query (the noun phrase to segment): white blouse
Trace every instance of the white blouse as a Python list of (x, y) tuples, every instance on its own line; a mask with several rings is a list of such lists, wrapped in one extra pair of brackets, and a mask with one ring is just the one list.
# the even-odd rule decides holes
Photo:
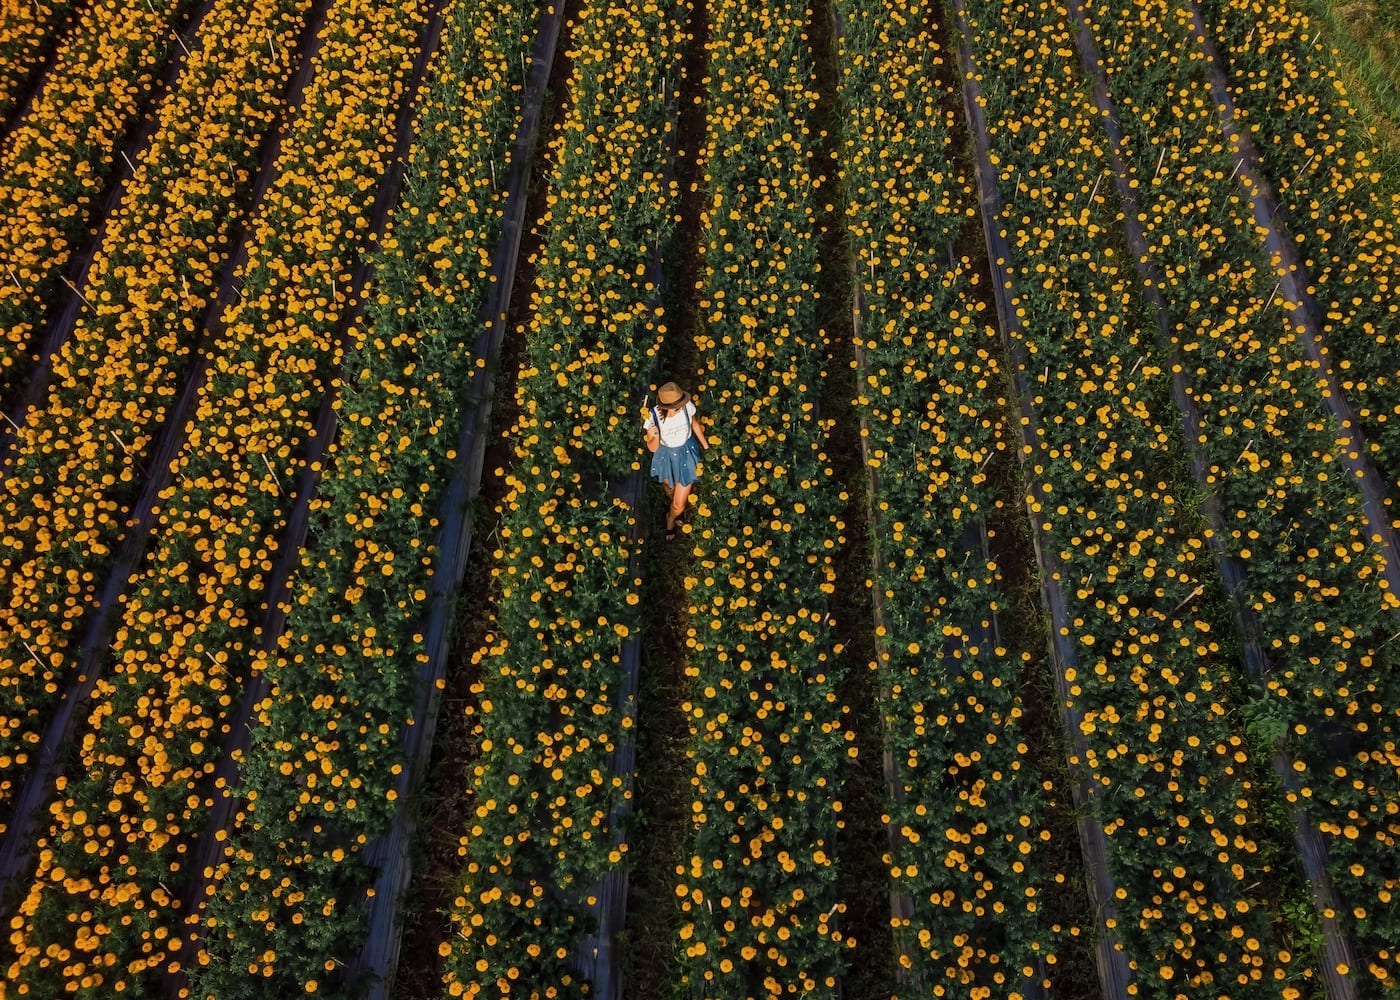
[[(685, 443), (691, 434), (691, 423), (697, 411), (694, 402), (687, 402), (682, 409), (661, 415), (660, 430), (660, 444), (666, 447), (677, 447)], [(654, 407), (648, 409), (647, 417), (644, 421), (644, 428), (648, 430), (656, 424), (654, 413), (660, 412), (659, 408)]]

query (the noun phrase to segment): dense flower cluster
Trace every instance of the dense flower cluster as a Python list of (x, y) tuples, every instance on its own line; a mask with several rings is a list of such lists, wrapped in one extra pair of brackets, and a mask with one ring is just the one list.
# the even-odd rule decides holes
[(368, 212), (392, 147), (392, 121), (384, 112), (399, 100), (415, 49), (422, 14), (417, 8), (347, 0), (329, 12), (304, 105), (288, 128), (273, 186), (252, 228), (251, 251), (241, 275), (244, 296), (225, 312), (209, 382), (201, 389), (174, 483), (162, 495), (158, 541), (132, 587), (112, 644), (109, 666), (94, 690), (87, 729), (77, 743), (78, 763), (56, 787), (49, 827), (37, 842), (38, 869), (20, 909), (28, 920), (10, 939), (17, 952), (9, 977), (39, 995), (108, 995), (205, 960), (185, 947), (178, 893), (194, 874), (184, 863), (188, 837), (199, 832), (208, 802), (208, 778), (230, 735), (228, 718), (248, 671), (260, 601), (267, 585), (299, 453), (334, 369), (334, 331), (349, 303), (349, 270), (366, 245)]
[(11, 797), (50, 711), (61, 696), (85, 617), (103, 587), (152, 451), (204, 332), (203, 322), (250, 196), (259, 149), (276, 121), (309, 0), (284, 0), (249, 9), (233, 4), (216, 5), (207, 17), (177, 86), (157, 110), (152, 140), (106, 224), (83, 293), (91, 302), (54, 359), (52, 378), (42, 403), (25, 415), (0, 481), (0, 575), (6, 579), (7, 599), (0, 608), (0, 687), (7, 716), (0, 728), (0, 803)]
[(553, 166), (517, 393), (520, 415), (510, 434), (514, 452), (493, 567), (496, 600), (491, 635), (474, 656), (476, 704), (470, 710), (480, 753), (471, 777), (472, 812), (461, 837), (462, 881), (450, 915), (455, 933), (442, 945), (447, 991), (451, 996), (572, 995), (584, 989), (568, 959), (594, 924), (591, 893), (604, 872), (622, 863), (627, 844), (614, 848), (608, 819), (624, 791), (611, 757), (633, 721), (630, 707), (620, 706), (623, 644), (641, 625), (639, 582), (630, 573), (632, 512), (608, 493), (636, 467), (641, 444), (635, 402), (645, 390), (649, 362), (666, 330), (652, 263), (673, 231), (677, 189), (666, 168), (674, 138), (677, 74), (689, 6), (672, 0), (652, 0), (636, 5), (598, 0), (584, 4), (571, 28), (571, 72), (559, 131), (550, 146)]
[(0, 120), (6, 119), (25, 97), (24, 85), (36, 68), (36, 64), (45, 44), (61, 27), (75, 4), (75, 0), (45, 0), (31, 3), (7, 2), (0, 9)]
[(699, 350), (707, 376), (702, 396), (718, 430), (704, 459), (704, 487), (693, 530), (687, 669), (693, 694), (683, 705), (692, 730), (694, 835), (675, 890), (683, 911), (683, 968), (694, 989), (716, 996), (836, 996), (851, 941), (841, 927), (845, 905), (838, 890), (835, 846), (843, 822), (839, 795), (850, 741), (835, 677), (841, 650), (832, 632), (833, 552), (846, 542), (839, 514), (846, 499), (824, 453), (831, 422), (817, 413), (829, 347), (819, 316), (820, 211), (830, 185), (815, 157), (818, 137), (810, 118), (816, 95), (807, 6), (799, 1), (760, 5), (727, 0), (711, 5), (704, 185), (709, 194), (702, 218)]
[[(1226, 147), (1209, 87), (1204, 53), (1194, 38), (1190, 4), (1162, 0), (1104, 13), (1099, 3), (1089, 7), (1130, 149), (1131, 168), (1139, 184), (1149, 250), (1163, 267), (1177, 346), (1184, 354), (1205, 422), (1201, 445), (1211, 464), (1209, 475), (1231, 527), (1226, 547), (1246, 567), (1246, 599), (1259, 620), (1272, 669), (1261, 692), (1245, 705), (1246, 732), (1260, 745), (1278, 741), (1293, 758), (1303, 802), (1327, 837), (1332, 879), (1346, 905), (1340, 924), (1353, 941), (1368, 942), (1359, 958), (1378, 977), (1396, 977), (1394, 881), (1374, 865), (1375, 852), (1392, 850), (1400, 833), (1400, 777), (1395, 766), (1399, 695), (1389, 643), (1394, 633), (1394, 598), (1380, 584), (1380, 553), (1373, 548), (1357, 493), (1337, 456), (1337, 427), (1327, 413), (1319, 384), (1298, 343), (1291, 304), (1281, 301), (1273, 260), (1266, 254), (1236, 172), (1237, 157)], [(1139, 69), (1148, 52), (1173, 52), (1155, 79), (1144, 79)]]
[(1056, 928), (1047, 926), (1040, 902), (1050, 876), (1038, 850), (1051, 837), (1043, 824), (1049, 795), (1039, 786), (1022, 722), (1032, 657), (1028, 636), (1009, 635), (1010, 596), (986, 544), (1007, 518), (998, 486), (1015, 454), (999, 343), (979, 269), (967, 256), (949, 258), (977, 210), (970, 172), (957, 156), (957, 114), (946, 98), (954, 84), (932, 22), (937, 7), (923, 0), (841, 0), (842, 175), (859, 315), (860, 410), (871, 470), (877, 603), (888, 745), (897, 769), (897, 793), (888, 809), (896, 843), (888, 859), (894, 884), (909, 896), (913, 914), (897, 929), (910, 989), (923, 996), (945, 986), (969, 996), (979, 982), (994, 995), (1010, 995), (1008, 985), (1053, 970)]
[[(0, 282), (0, 387), (26, 374), (32, 341), (62, 287), (58, 276), (71, 257), (75, 243), (83, 238), (111, 171), (120, 164), (116, 146), (140, 110), (143, 99), (169, 54), (179, 50), (170, 32), (195, 0), (174, 0), (140, 5), (121, 0), (99, 0), (86, 6), (33, 104), (6, 140), (0, 159)], [(8, 22), (11, 5), (6, 4), (4, 22)]]
[(1071, 763), (1088, 775), (1105, 833), (1123, 940), (1142, 996), (1174, 997), (1287, 980), (1292, 959), (1275, 938), (1252, 755), (1229, 716), (1245, 695), (1219, 610), (1222, 603), (1198, 512), (1192, 509), (1170, 384), (1121, 234), (1121, 213), (1107, 169), (1102, 130), (1085, 92), (1067, 10), (1055, 0), (1012, 0), (974, 16), (970, 38), (979, 72), (989, 81), (987, 109), (993, 155), (1001, 173), (1002, 225), (1011, 248), (1012, 307), (1024, 328), (1012, 345), (1032, 410), (1024, 458), (1031, 525), (1042, 537), (1041, 558), (1067, 595), (1069, 620), (1051, 623), (1073, 647), (1075, 661), (1065, 669), (1069, 695), (1080, 714), (1085, 757)]

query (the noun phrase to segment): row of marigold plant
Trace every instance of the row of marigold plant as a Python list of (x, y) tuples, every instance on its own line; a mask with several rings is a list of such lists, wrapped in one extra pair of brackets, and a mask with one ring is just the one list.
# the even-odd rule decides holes
[(6, 8), (0, 24), (0, 121), (8, 118), (26, 98), (25, 86), (41, 68), (43, 51), (60, 43), (63, 31), (68, 25), (70, 14), (75, 5), (74, 0), (57, 0), (57, 2), (37, 2), (30, 4), (13, 4)]
[[(1130, 169), (1138, 182), (1149, 251), (1163, 269), (1175, 348), (1181, 351), (1205, 421), (1200, 445), (1210, 464), (1209, 479), (1230, 526), (1225, 546), (1245, 567), (1245, 601), (1259, 622), (1270, 670), (1256, 694), (1244, 704), (1244, 729), (1259, 745), (1279, 745), (1292, 759), (1300, 789), (1289, 801), (1301, 801), (1326, 835), (1332, 880), (1346, 905), (1339, 924), (1358, 947), (1358, 959), (1382, 980), (1395, 978), (1393, 882), (1379, 858), (1395, 844), (1400, 786), (1394, 764), (1397, 691), (1388, 643), (1395, 630), (1394, 601), (1382, 584), (1382, 553), (1374, 547), (1357, 489), (1338, 457), (1338, 429), (1326, 410), (1321, 382), (1304, 356), (1291, 306), (1277, 292), (1277, 274), (1249, 211), (1249, 194), (1236, 175), (1237, 157), (1226, 148), (1189, 4), (1164, 2), (1090, 9), (1126, 138)], [(1141, 59), (1155, 50), (1179, 53), (1159, 74), (1144, 74)]]
[(154, 112), (156, 128), (116, 210), (106, 221), (83, 292), (92, 307), (82, 312), (54, 359), (52, 379), (39, 405), (26, 414), (12, 441), (0, 502), (0, 572), (5, 576), (8, 598), (0, 612), (0, 684), (8, 695), (0, 745), (0, 803), (8, 802), (25, 775), (45, 722), (67, 687), (86, 617), (97, 603), (144, 480), (145, 468), (204, 335), (204, 321), (245, 214), (261, 147), (280, 115), (286, 82), (310, 0), (285, 0), (248, 9), (230, 3), (213, 7), (176, 87)]
[(474, 700), (468, 711), (476, 758), (472, 766), (460, 846), (461, 881), (449, 915), (453, 932), (440, 946), (449, 996), (579, 996), (589, 988), (574, 959), (597, 928), (596, 888), (604, 873), (626, 862), (627, 843), (615, 846), (609, 818), (625, 792), (612, 758), (633, 721), (630, 709), (617, 703), (623, 686), (623, 646), (640, 626), (643, 592), (631, 572), (633, 512), (614, 493), (636, 467), (642, 442), (636, 407), (666, 327), (655, 280), (656, 248), (670, 244), (678, 192), (666, 164), (673, 141), (677, 75), (689, 5), (671, 0), (634, 5), (586, 0), (569, 29), (571, 67), (560, 123), (551, 142), (547, 205), (523, 335), (510, 468), (506, 470), (492, 569), (493, 608), (486, 639), (472, 656)]
[(700, 995), (836, 997), (854, 940), (842, 928), (845, 910), (836, 855), (844, 823), (841, 789), (854, 746), (838, 694), (844, 651), (834, 632), (834, 554), (846, 541), (841, 514), (847, 500), (826, 451), (832, 421), (818, 411), (831, 348), (820, 317), (831, 310), (821, 269), (822, 228), (817, 219), (831, 190), (813, 117), (818, 94), (807, 4), (787, 1), (762, 7), (728, 0), (710, 5), (705, 139), (696, 345), (704, 374), (700, 398), (717, 429), (706, 454), (695, 521), (685, 531), (691, 547), (686, 663), (690, 695), (681, 706), (690, 722), (693, 795), (688, 860), (677, 867), (683, 976)]
[(538, 4), (457, 0), (445, 10), (441, 39), (417, 113), (406, 186), (376, 257), (365, 319), (354, 328), (344, 356), (336, 412), (338, 429), (311, 513), (308, 539), (291, 584), (287, 624), (274, 648), (258, 652), (256, 669), (269, 685), (241, 765), (246, 807), (237, 819), (216, 891), (208, 904), (207, 963), (196, 978), (202, 992), (224, 997), (257, 996), (269, 988), (352, 996), (360, 989), (352, 957), (366, 942), (366, 906), (376, 874), (370, 848), (385, 835), (398, 808), (398, 775), (409, 766), (402, 743), (407, 729), (425, 722), (413, 716), (428, 652), (424, 634), (443, 523), (442, 494), (455, 461), (459, 427), (473, 412), (467, 393), (474, 372), (489, 361), (475, 354), (504, 212), (508, 150), (519, 128), (525, 83), (522, 70), (534, 39)]
[[(264, 207), (251, 226), (249, 259), (239, 275), (244, 295), (224, 315), (208, 380), (201, 388), (172, 484), (161, 496), (157, 543), (133, 581), (87, 716), (48, 809), (49, 824), (36, 843), (37, 865), (13, 933), (10, 983), (38, 995), (108, 996), (122, 990), (150, 993), (161, 974), (207, 970), (210, 956), (190, 939), (179, 899), (190, 880), (189, 845), (201, 834), (213, 790), (211, 776), (231, 737), (229, 718), (248, 677), (272, 563), (292, 500), (288, 494), (316, 412), (336, 374), (338, 328), (351, 302), (350, 268), (368, 248), (370, 207), (393, 150), (393, 109), (400, 100), (418, 43), (422, 8), (350, 0), (334, 6), (322, 31), (311, 86), (288, 131)], [(216, 928), (204, 931), (216, 956), (229, 939)], [(273, 963), (270, 958), (244, 966), (245, 981)]]
[(1400, 502), (1400, 370), (1396, 328), (1396, 274), (1400, 273), (1400, 191), (1380, 176), (1377, 143), (1349, 98), (1338, 74), (1335, 55), (1319, 40), (1319, 27), (1297, 0), (1252, 0), (1246, 3), (1200, 3), (1226, 73), (1240, 128), (1250, 133), (1279, 201), (1282, 222), (1295, 240), (1342, 390), (1354, 405), (1373, 457), (1394, 501)]
[(1055, 791), (1032, 752), (1024, 690), (1040, 658), (1009, 619), (1014, 602), (994, 551), (998, 529), (1013, 522), (1001, 499), (1017, 446), (1007, 421), (1006, 379), (985, 280), (964, 239), (978, 202), (949, 94), (948, 57), (938, 37), (939, 6), (920, 0), (840, 0), (841, 158), (847, 233), (858, 292), (860, 383), (856, 405), (864, 426), (872, 486), (873, 582), (881, 612), (880, 654), (887, 746), (895, 765), (895, 792), (888, 806), (893, 845), (887, 859), (895, 886), (907, 896), (913, 911), (897, 926), (908, 990), (919, 995), (1019, 995), (1022, 985), (1054, 983), (1057, 937), (1079, 930), (1049, 924), (1043, 901), (1047, 884), (1066, 879), (1042, 857), (1051, 835), (1044, 818)]
[(42, 88), (5, 140), (0, 160), (0, 265), (5, 268), (0, 296), (0, 396), (9, 397), (11, 386), (25, 379), (36, 335), (64, 287), (59, 278), (87, 231), (112, 172), (121, 165), (119, 142), (143, 110), (157, 75), (180, 46), (172, 33), (197, 0), (180, 0), (134, 5), (118, 0), (97, 0), (86, 6), (45, 77)]
[(1262, 852), (1254, 760), (1230, 717), (1244, 694), (1220, 587), (1191, 493), (1169, 378), (1120, 228), (1121, 213), (1108, 172), (1102, 132), (1084, 89), (1067, 9), (1053, 0), (1012, 0), (974, 5), (970, 40), (978, 69), (989, 81), (987, 117), (1003, 207), (1000, 223), (1010, 246), (1011, 307), (1021, 324), (1011, 337), (1033, 413), (1022, 455), (1028, 487), (1026, 499), (1045, 565), (1067, 597), (1067, 620), (1050, 621), (1075, 655), (1064, 671), (1083, 741), (1083, 756), (1070, 761), (1087, 776), (1106, 838), (1107, 862), (1117, 893), (1118, 927), (1140, 996), (1178, 997), (1199, 989), (1237, 990), (1294, 976), (1292, 957), (1278, 942), (1269, 856)]

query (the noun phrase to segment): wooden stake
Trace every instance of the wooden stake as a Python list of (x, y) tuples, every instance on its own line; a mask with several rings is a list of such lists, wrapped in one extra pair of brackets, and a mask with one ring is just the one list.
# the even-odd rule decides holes
[(273, 478), (279, 497), (283, 496), (279, 478), (266, 458), (265, 454), (259, 453), (259, 457), (263, 460), (266, 467)]
[(62, 280), (74, 294), (78, 296), (83, 303), (90, 309), (94, 308), (77, 287), (66, 277), (60, 276)]
[(1172, 610), (1171, 614), (1174, 614), (1184, 606), (1190, 602), (1204, 590), (1204, 584), (1198, 586), (1189, 594)]
[(51, 665), (46, 665), (28, 643), (26, 640), (20, 640), (29, 654), (40, 667), (47, 672), (50, 672), (52, 669)]
[(1098, 188), (1105, 174), (1101, 172), (1096, 180), (1095, 184), (1090, 194), (1089, 201), (1091, 205), (1093, 204)]

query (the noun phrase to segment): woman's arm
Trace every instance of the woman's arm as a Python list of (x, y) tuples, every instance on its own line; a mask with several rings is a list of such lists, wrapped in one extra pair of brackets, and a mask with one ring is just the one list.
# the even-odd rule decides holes
[(708, 450), (709, 444), (697, 416), (692, 418), (691, 423), (692, 432), (694, 433), (702, 448)]

